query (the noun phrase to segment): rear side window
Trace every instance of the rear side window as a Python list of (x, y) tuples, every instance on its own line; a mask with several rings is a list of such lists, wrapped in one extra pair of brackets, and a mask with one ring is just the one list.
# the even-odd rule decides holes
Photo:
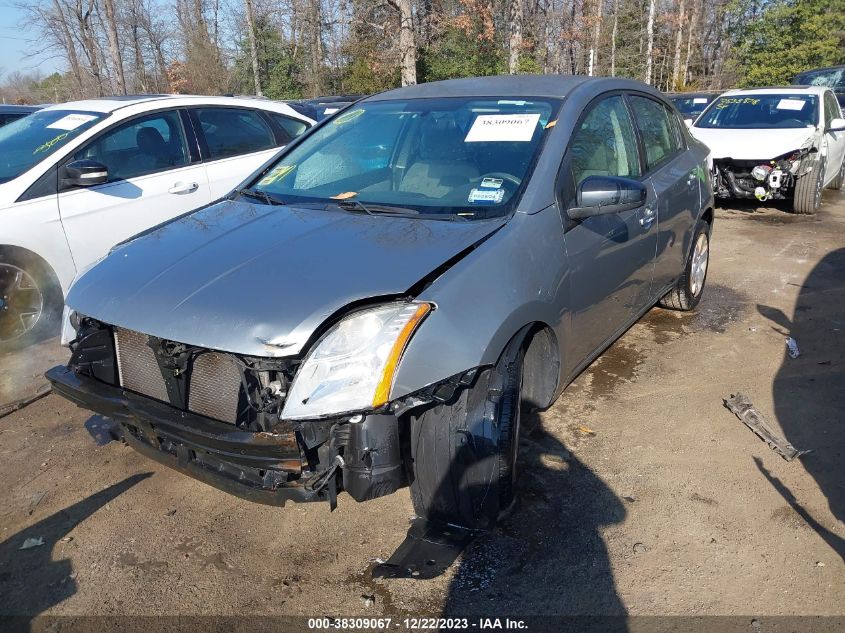
[(605, 176), (636, 177), (640, 175), (639, 160), (635, 137), (629, 116), (622, 97), (617, 95), (602, 100), (589, 112), (573, 135), (569, 148), (569, 153), (574, 185), (577, 187), (583, 179), (589, 176)]
[(661, 104), (651, 99), (637, 96), (631, 96), (631, 103), (637, 126), (640, 132), (645, 150), (646, 168), (650, 170), (666, 158), (676, 153), (682, 149), (681, 142), (678, 136), (678, 130), (672, 124), (668, 110)]
[(117, 126), (97, 138), (74, 155), (74, 159), (90, 159), (107, 166), (109, 174), (109, 181), (127, 179), (159, 171), (185, 166), (190, 162), (179, 115), (177, 111), (166, 111), (139, 118)]
[(825, 112), (825, 121), (826, 127), (830, 127), (831, 122), (835, 118), (840, 118), (840, 108), (837, 100), (831, 92), (826, 92), (824, 96)]
[(236, 108), (199, 108), (195, 110), (208, 150), (208, 158), (212, 160), (270, 149), (276, 146), (275, 139), (269, 126), (258, 113), (252, 110)]
[(272, 112), (268, 112), (273, 121), (282, 128), (288, 137), (282, 141), (285, 143), (300, 135), (308, 129), (308, 125), (304, 122), (296, 119), (291, 118), (281, 114)]

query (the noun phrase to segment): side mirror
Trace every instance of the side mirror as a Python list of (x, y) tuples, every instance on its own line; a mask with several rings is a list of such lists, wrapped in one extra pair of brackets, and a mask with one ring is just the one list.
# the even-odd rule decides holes
[(587, 176), (578, 186), (576, 197), (576, 206), (566, 211), (571, 219), (583, 219), (589, 217), (616, 213), (640, 207), (646, 203), (646, 188), (641, 182), (627, 178), (610, 176)]
[(827, 130), (829, 132), (834, 132), (845, 131), (845, 119), (839, 118), (834, 118), (830, 123)]
[(108, 170), (106, 166), (93, 160), (87, 159), (81, 159), (72, 162), (64, 166), (62, 180), (62, 184), (66, 186), (80, 186), (84, 187), (102, 184), (108, 182)]

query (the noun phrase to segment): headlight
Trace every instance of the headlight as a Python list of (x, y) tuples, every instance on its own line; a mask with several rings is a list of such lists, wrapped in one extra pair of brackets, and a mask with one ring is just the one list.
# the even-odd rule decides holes
[(316, 344), (299, 369), (285, 403), (282, 416), (285, 420), (315, 417), (380, 407), (388, 401), (396, 368), (408, 341), (419, 324), (431, 310), (431, 304), (414, 302), (389, 304), (356, 312), (346, 317), (330, 329)]
[(61, 337), (60, 342), (62, 346), (68, 346), (76, 337), (79, 324), (79, 315), (68, 306), (65, 305), (62, 318)]

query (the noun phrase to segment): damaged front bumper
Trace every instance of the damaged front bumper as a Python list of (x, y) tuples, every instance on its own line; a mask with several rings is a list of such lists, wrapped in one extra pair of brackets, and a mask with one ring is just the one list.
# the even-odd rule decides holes
[(790, 199), (793, 195), (796, 179), (810, 170), (817, 155), (814, 150), (803, 148), (780, 157), (769, 160), (737, 160), (729, 158), (714, 159), (712, 167), (713, 189), (715, 198), (726, 199), (732, 198), (743, 199), (755, 199), (759, 201)]
[[(122, 439), (139, 452), (165, 465), (226, 492), (253, 502), (281, 506), (288, 502), (328, 501), (334, 506), (337, 492), (343, 488), (358, 502), (391, 493), (406, 483), (401, 461), (397, 418), (391, 415), (354, 416), (355, 421), (340, 420), (333, 427), (332, 439), (326, 447), (327, 454), (320, 461), (328, 464), (324, 470), (309, 470), (308, 462), (303, 456), (300, 433), (290, 429), (284, 432), (252, 432), (227, 423), (177, 409), (165, 403), (112, 386), (63, 366), (57, 366), (45, 373), (54, 391), (80, 406), (115, 420), (119, 425)], [(336, 476), (339, 466), (343, 476)]]

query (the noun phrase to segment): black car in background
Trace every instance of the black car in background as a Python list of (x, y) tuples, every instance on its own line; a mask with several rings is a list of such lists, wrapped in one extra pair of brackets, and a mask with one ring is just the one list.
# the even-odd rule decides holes
[(841, 107), (845, 109), (845, 65), (813, 69), (805, 71), (796, 75), (792, 80), (792, 84), (797, 85), (807, 85), (828, 87), (832, 89)]
[(43, 108), (45, 106), (14, 105), (0, 104), (0, 128), (14, 121), (24, 117)]
[(684, 93), (667, 93), (667, 96), (673, 103), (685, 119), (695, 119), (713, 100), (719, 96), (720, 92), (686, 92)]
[(311, 99), (306, 99), (286, 102), (288, 105), (302, 114), (311, 118), (316, 121), (320, 121), (333, 115), (341, 109), (342, 109), (367, 95), (338, 95), (334, 96), (324, 96)]

